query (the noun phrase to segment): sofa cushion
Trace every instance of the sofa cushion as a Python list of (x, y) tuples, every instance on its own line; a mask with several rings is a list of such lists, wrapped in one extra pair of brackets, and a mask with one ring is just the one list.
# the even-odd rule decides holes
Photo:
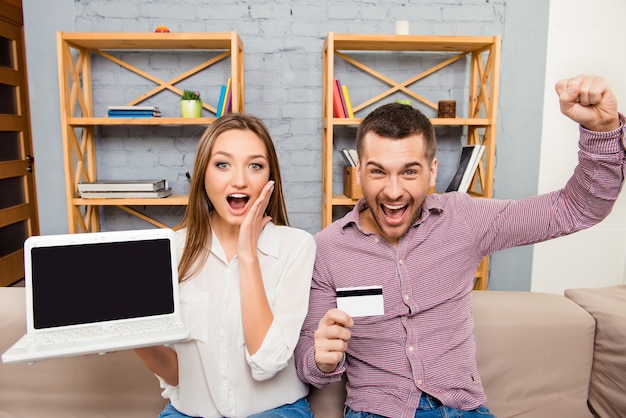
[[(127, 350), (101, 356), (92, 355), (44, 360), (31, 365), (20, 363), (0, 364), (0, 417), (37, 417), (62, 418), (79, 417), (83, 418), (108, 416), (133, 418), (140, 417), (156, 417), (163, 408), (166, 402), (160, 395), (161, 391), (156, 377), (146, 368), (133, 351)], [(0, 354), (5, 351), (26, 332), (25, 307), (25, 294), (23, 286), (14, 288), (0, 288)]]
[(473, 291), (473, 311), (479, 371), (487, 397), (487, 405), (493, 414), (500, 418), (592, 417), (586, 404), (593, 357), (594, 320), (584, 309), (561, 295), (543, 293), (495, 291)]
[(565, 291), (565, 296), (575, 302), (589, 312), (596, 321), (595, 348), (589, 396), (589, 403), (594, 412), (601, 418), (626, 417), (626, 397), (623, 392), (626, 387), (626, 285), (620, 285), (607, 287), (590, 289), (569, 289)]

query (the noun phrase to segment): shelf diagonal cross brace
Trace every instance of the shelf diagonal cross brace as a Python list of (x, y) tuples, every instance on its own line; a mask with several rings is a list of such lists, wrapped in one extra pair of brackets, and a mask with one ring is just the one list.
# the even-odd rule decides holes
[(335, 55), (343, 59), (347, 62), (365, 72), (391, 86), (392, 87), (381, 93), (358, 105), (354, 106), (355, 112), (367, 107), (396, 92), (401, 91), (435, 110), (439, 106), (435, 103), (409, 89), (409, 86), (430, 75), (458, 61), (466, 56), (469, 52), (464, 52), (457, 54), (417, 75), (400, 83), (393, 80), (368, 66), (341, 52), (335, 50)]
[[(222, 60), (231, 56), (230, 50), (226, 51), (173, 78), (167, 81), (162, 80), (145, 71), (118, 58), (113, 55), (101, 50), (94, 50), (94, 52), (128, 70), (157, 84), (157, 87), (132, 100), (126, 105), (135, 105), (167, 89), (181, 96), (184, 91), (174, 86), (179, 82), (209, 67)], [(203, 101), (203, 107), (211, 112), (216, 113), (217, 109)]]

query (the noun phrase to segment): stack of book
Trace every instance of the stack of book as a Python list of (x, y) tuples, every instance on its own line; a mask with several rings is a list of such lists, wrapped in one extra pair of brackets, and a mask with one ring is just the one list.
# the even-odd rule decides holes
[(159, 107), (155, 106), (108, 106), (108, 118), (143, 118), (160, 117), (161, 115)]
[(485, 146), (481, 144), (475, 144), (471, 145), (462, 146), (458, 168), (447, 189), (446, 192), (458, 191), (461, 192), (467, 192), (477, 170), (485, 150)]
[(81, 198), (163, 198), (172, 195), (172, 190), (168, 185), (167, 180), (99, 180), (92, 182), (83, 182), (78, 184), (78, 191)]
[(342, 85), (338, 79), (334, 79), (333, 92), (333, 116), (336, 118), (354, 118), (354, 114), (348, 89), (347, 85)]
[(218, 100), (218, 104), (216, 108), (216, 117), (220, 117), (232, 111), (232, 78), (228, 78), (226, 85), (221, 85), (220, 95)]

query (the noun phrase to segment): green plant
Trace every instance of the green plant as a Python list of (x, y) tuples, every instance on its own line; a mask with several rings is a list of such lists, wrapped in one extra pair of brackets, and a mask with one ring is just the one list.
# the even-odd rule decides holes
[(183, 94), (181, 100), (195, 100), (200, 101), (200, 93), (197, 91), (193, 91), (184, 89)]

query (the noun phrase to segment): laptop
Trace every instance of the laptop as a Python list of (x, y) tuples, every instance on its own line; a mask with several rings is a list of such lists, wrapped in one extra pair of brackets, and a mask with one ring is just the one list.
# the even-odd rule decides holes
[(115, 351), (149, 346), (170, 344), (188, 339), (189, 334), (180, 317), (178, 291), (177, 255), (174, 242), (174, 233), (170, 228), (39, 236), (29, 237), (24, 244), (27, 334), (19, 340), (2, 355), (3, 363), (32, 362), (46, 359)]

